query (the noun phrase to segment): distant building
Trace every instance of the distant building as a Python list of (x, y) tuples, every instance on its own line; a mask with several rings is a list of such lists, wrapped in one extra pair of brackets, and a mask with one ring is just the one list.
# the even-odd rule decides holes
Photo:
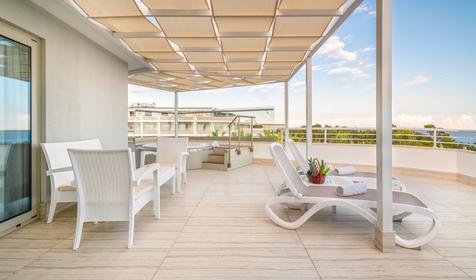
[[(212, 134), (223, 135), (228, 134), (228, 125), (237, 115), (250, 116), (255, 117), (255, 124), (257, 129), (257, 133), (267, 126), (274, 126), (275, 120), (274, 107), (259, 107), (233, 108), (225, 109), (210, 107), (180, 107), (179, 116), (179, 134), (183, 136), (211, 136)], [(134, 103), (129, 107), (128, 114), (129, 137), (169, 136), (174, 135), (174, 107), (159, 107), (152, 103)]]

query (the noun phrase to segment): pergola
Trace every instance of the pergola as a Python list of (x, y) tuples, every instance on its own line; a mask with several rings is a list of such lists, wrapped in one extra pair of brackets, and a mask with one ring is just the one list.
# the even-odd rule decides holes
[[(285, 138), (289, 140), (288, 82), (302, 66), (306, 64), (306, 155), (310, 157), (312, 144), (312, 56), (359, 5), (364, 0), (100, 0), (72, 0), (72, 4), (85, 16), (112, 33), (128, 50), (141, 58), (149, 67), (129, 72), (129, 83), (175, 92), (175, 132), (177, 137), (178, 127), (178, 93), (192, 91), (284, 82), (285, 124)], [(392, 39), (392, 0), (377, 0), (377, 148), (377, 221), (375, 231), (375, 246), (383, 251), (393, 250), (395, 242), (392, 215)]]

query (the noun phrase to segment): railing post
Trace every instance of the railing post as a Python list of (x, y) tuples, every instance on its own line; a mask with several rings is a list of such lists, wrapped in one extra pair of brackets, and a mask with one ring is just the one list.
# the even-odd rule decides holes
[(179, 124), (178, 107), (178, 92), (174, 92), (174, 137), (177, 138), (179, 134)]
[(327, 128), (326, 127), (322, 128), (324, 129), (324, 143), (327, 143)]
[(312, 58), (307, 56), (306, 63), (306, 100), (305, 98), (306, 106), (306, 159), (310, 158), (311, 154), (312, 144), (313, 140), (312, 113), (312, 108), (313, 110), (312, 103)]
[(140, 122), (140, 137), (143, 138), (144, 136), (144, 117), (141, 117)]
[(238, 154), (241, 154), (241, 119), (242, 118), (238, 117), (238, 146), (237, 150)]
[(433, 129), (433, 147), (436, 148), (437, 148), (437, 129), (435, 129), (437, 128)]
[(160, 137), (161, 131), (161, 114), (159, 114), (157, 122), (157, 136)]
[[(288, 81), (287, 81), (285, 82), (284, 83), (284, 99), (285, 117), (285, 121), (284, 128), (282, 131), (282, 138), (281, 138), (284, 144), (284, 148), (286, 148), (287, 144), (287, 141), (289, 141), (289, 88)], [(284, 130), (284, 134), (283, 132)]]
[(250, 127), (251, 133), (251, 144), (250, 151), (253, 152), (253, 118), (251, 118), (251, 129)]
[(230, 168), (231, 166), (231, 143), (232, 139), (231, 130), (232, 123), (229, 124), (229, 128), (228, 131), (229, 129), (228, 145), (228, 160), (227, 167)]

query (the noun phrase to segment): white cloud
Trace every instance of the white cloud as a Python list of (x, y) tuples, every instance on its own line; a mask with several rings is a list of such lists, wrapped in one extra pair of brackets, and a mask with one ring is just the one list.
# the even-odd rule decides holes
[(374, 47), (367, 47), (362, 49), (361, 48), (361, 52), (365, 52), (363, 53), (369, 52), (373, 52), (377, 49)]
[[(335, 67), (337, 68), (333, 68), (327, 71), (327, 74), (332, 75), (346, 74), (350, 75), (354, 78), (364, 78), (369, 77), (369, 75), (362, 71), (360, 68), (356, 67)], [(348, 79), (344, 80), (347, 81), (348, 81)]]
[(253, 86), (251, 86), (247, 88), (247, 92), (253, 93), (251, 92), (264, 93), (268, 93), (276, 91), (282, 91), (282, 83), (274, 83), (270, 84), (265, 84)]
[(292, 87), (296, 87), (303, 86), (305, 85), (305, 81), (303, 80), (298, 80), (290, 82), (290, 86)]
[(338, 67), (340, 68), (335, 68), (328, 71), (327, 73), (332, 75), (335, 74), (351, 74), (355, 76), (358, 76), (363, 74), (363, 73), (359, 68), (353, 67)]
[(403, 83), (406, 85), (410, 86), (414, 86), (424, 84), (430, 82), (432, 79), (432, 77), (423, 75), (417, 75), (412, 79), (405, 82)]
[(356, 8), (355, 13), (360, 13), (367, 14), (369, 16), (375, 16), (376, 14), (375, 10), (374, 10), (370, 7), (365, 4), (363, 4)]
[(339, 36), (331, 36), (325, 44), (320, 48), (318, 52), (319, 54), (323, 54), (332, 59), (347, 61), (355, 61), (357, 58), (357, 53), (351, 51), (345, 50), (345, 44), (343, 40), (341, 40)]
[(321, 65), (313, 65), (312, 68), (313, 71), (320, 71), (325, 69), (325, 67)]
[(14, 114), (10, 115), (6, 115), (0, 116), (0, 123), (3, 123), (2, 130), (27, 130), (29, 129), (30, 119), (30, 115), (28, 114)]
[(476, 129), (476, 122), (474, 116), (464, 114), (458, 115), (460, 116), (447, 117), (443, 119), (435, 117), (431, 115), (419, 114), (401, 114), (394, 117), (394, 123), (399, 127), (413, 127), (420, 128), (427, 124), (433, 124), (439, 127), (446, 129)]
[(375, 127), (375, 117), (369, 116), (352, 116), (350, 117), (343, 117), (321, 118), (315, 118), (313, 119), (317, 119), (319, 123), (323, 124), (327, 124), (333, 126), (337, 126), (358, 127)]
[(393, 118), (393, 122), (398, 126), (396, 127), (422, 127), (426, 124), (430, 124), (435, 123), (435, 122), (434, 118), (430, 115), (416, 114), (418, 115), (410, 114), (399, 114)]
[(448, 117), (441, 121), (439, 125), (440, 126), (445, 128), (460, 129), (475, 129), (476, 127), (476, 122), (473, 116), (464, 114), (463, 114), (456, 118), (454, 118)]

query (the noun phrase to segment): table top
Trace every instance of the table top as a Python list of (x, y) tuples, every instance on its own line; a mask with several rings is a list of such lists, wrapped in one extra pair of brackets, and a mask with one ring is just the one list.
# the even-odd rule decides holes
[[(210, 150), (213, 148), (211, 144), (205, 143), (190, 143), (187, 148), (188, 152), (195, 152), (199, 151)], [(157, 149), (157, 143), (149, 143), (138, 147), (137, 149), (148, 151), (154, 151), (154, 153)]]

